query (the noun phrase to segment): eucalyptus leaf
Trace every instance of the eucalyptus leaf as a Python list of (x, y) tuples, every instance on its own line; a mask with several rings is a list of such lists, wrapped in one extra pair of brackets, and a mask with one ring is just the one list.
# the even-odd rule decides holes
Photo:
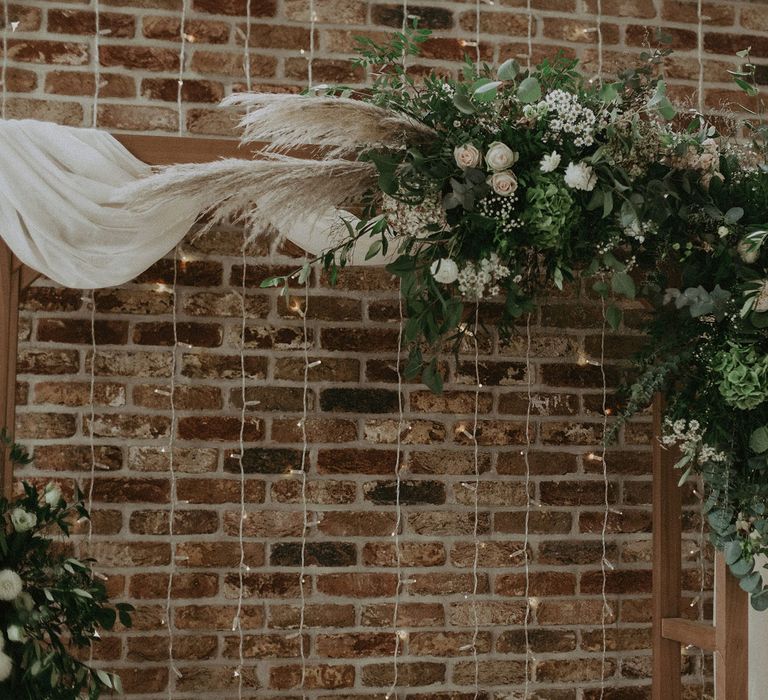
[(762, 454), (768, 451), (768, 426), (761, 426), (753, 431), (750, 437), (749, 443), (750, 449), (751, 449), (758, 454)]
[(519, 72), (519, 63), (514, 59), (508, 59), (499, 66), (497, 73), (498, 80), (503, 81), (510, 81), (515, 79)]
[(517, 92), (518, 99), (524, 104), (529, 104), (537, 101), (541, 99), (542, 93), (541, 86), (538, 79), (532, 76), (526, 78), (519, 84)]

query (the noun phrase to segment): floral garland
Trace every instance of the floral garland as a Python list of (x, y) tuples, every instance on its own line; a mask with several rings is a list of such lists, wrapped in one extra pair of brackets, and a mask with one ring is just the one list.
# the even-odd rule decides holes
[[(622, 299), (641, 299), (655, 311), (648, 329), (650, 341), (638, 359), (639, 379), (625, 391), (626, 411), (614, 421), (613, 436), (630, 415), (648, 405), (655, 391), (665, 391), (668, 400), (665, 445), (681, 448), (682, 484), (693, 472), (704, 476), (710, 535), (758, 609), (768, 609), (768, 594), (754, 557), (768, 553), (768, 292), (768, 256), (763, 245), (768, 235), (768, 168), (763, 165), (766, 127), (751, 125), (752, 144), (743, 145), (695, 112), (680, 115), (668, 98), (659, 70), (669, 51), (643, 53), (641, 65), (606, 83), (579, 74), (576, 61), (557, 56), (528, 71), (509, 59), (495, 71), (467, 60), (460, 81), (431, 74), (418, 84), (402, 69), (402, 55), (416, 54), (429, 33), (414, 26), (383, 45), (363, 38), (359, 62), (375, 76), (371, 91), (357, 94), (352, 89), (328, 89), (323, 99), (353, 97), (414, 122), (404, 146), (371, 146), (358, 155), (358, 162), (373, 163), (378, 182), (364, 199), (361, 218), (346, 222), (347, 237), (319, 257), (334, 281), (362, 239), (371, 239), (367, 257), (397, 253), (387, 269), (399, 277), (407, 316), (403, 339), (411, 346), (405, 376), (420, 379), (435, 391), (443, 389), (436, 356), (448, 345), (457, 353), (469, 328), (463, 320), (472, 307), (494, 296), (504, 304), (499, 333), (509, 336), (540, 294), (579, 278), (591, 281), (591, 292), (605, 300), (606, 320), (614, 330), (622, 326)], [(759, 98), (748, 50), (733, 78), (749, 98)], [(262, 286), (288, 285), (288, 277), (267, 279)], [(307, 276), (309, 263), (296, 275)]]
[[(72, 518), (89, 518), (78, 489), (76, 502), (67, 505), (59, 487), (50, 482), (41, 493), (32, 485), (23, 483), (24, 494), (12, 501), (0, 497), (0, 664), (0, 697), (24, 700), (75, 700), (100, 697), (103, 691), (114, 690), (122, 694), (120, 679), (116, 674), (90, 667), (79, 659), (79, 650), (88, 648), (99, 636), (99, 629), (112, 629), (117, 619), (126, 627), (130, 627), (132, 606), (122, 603), (109, 607), (105, 585), (91, 574), (92, 560), (80, 560), (55, 547), (50, 535), (55, 529), (68, 536)], [(4, 432), (0, 432), (0, 448), (9, 447), (12, 461), (19, 466), (31, 462), (24, 448), (11, 444)]]

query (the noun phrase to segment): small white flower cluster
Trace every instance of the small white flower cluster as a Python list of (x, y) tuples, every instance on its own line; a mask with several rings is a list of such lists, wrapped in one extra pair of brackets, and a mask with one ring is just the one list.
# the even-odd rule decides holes
[(473, 301), (479, 300), (486, 296), (495, 296), (501, 292), (500, 282), (511, 274), (509, 268), (500, 263), (500, 259), (496, 253), (492, 253), (489, 258), (484, 259), (477, 263), (468, 262), (458, 274), (459, 291), (466, 298)]
[(523, 222), (515, 216), (515, 212), (516, 204), (519, 198), (517, 194), (506, 196), (499, 195), (491, 193), (478, 202), (477, 209), (479, 213), (491, 219), (495, 219), (503, 232), (508, 234), (515, 230), (523, 226)]
[(701, 465), (709, 462), (724, 463), (728, 462), (728, 455), (703, 442), (703, 435), (700, 431), (700, 423), (696, 420), (687, 421), (683, 419), (679, 419), (673, 422), (666, 418), (665, 425), (665, 433), (662, 439), (663, 444), (669, 446), (678, 445), (684, 456), (694, 459)]
[(422, 203), (416, 206), (409, 205), (397, 199), (384, 195), (382, 203), (382, 209), (390, 225), (398, 235), (405, 235), (417, 238), (427, 237), (430, 233), (426, 226), (435, 225), (446, 229), (447, 224), (440, 197), (436, 193), (426, 197)]
[(580, 104), (575, 94), (559, 89), (548, 92), (543, 101), (549, 112), (554, 114), (548, 125), (548, 129), (552, 138), (558, 142), (562, 140), (563, 133), (574, 136), (574, 145), (578, 147), (591, 146), (594, 141), (594, 135), (598, 122), (596, 115), (591, 109)]
[(642, 221), (635, 220), (630, 224), (623, 227), (623, 232), (625, 236), (635, 239), (640, 243), (642, 243), (649, 237), (658, 232), (656, 227), (651, 221)]

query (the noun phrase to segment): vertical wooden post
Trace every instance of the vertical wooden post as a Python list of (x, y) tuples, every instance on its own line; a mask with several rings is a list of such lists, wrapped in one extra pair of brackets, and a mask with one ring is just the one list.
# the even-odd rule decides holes
[[(16, 380), (16, 367), (18, 336), (18, 311), (22, 274), (22, 268), (6, 244), (0, 239), (0, 427), (5, 427), (12, 437), (15, 424)], [(8, 450), (0, 449), (0, 470), (2, 474), (2, 493), (9, 495), (12, 487), (12, 465), (9, 459)]]
[(654, 432), (653, 455), (653, 622), (653, 667), (652, 700), (681, 700), (681, 645), (679, 641), (666, 638), (663, 633), (663, 621), (668, 618), (680, 618), (680, 599), (682, 571), (681, 538), (681, 495), (670, 460), (660, 441), (662, 433), (663, 399), (658, 393), (654, 398), (653, 410)]
[(715, 683), (717, 700), (748, 700), (748, 625), (749, 603), (747, 594), (740, 589), (737, 579), (731, 575), (722, 555), (718, 552), (715, 562), (715, 629), (716, 639), (715, 662)]

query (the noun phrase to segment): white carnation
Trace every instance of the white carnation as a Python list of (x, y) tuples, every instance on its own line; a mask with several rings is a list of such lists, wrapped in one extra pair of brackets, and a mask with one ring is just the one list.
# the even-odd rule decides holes
[(454, 157), (457, 164), (461, 169), (474, 168), (480, 164), (481, 160), (481, 155), (479, 150), (473, 145), (469, 143), (458, 146), (454, 149)]
[(511, 149), (503, 143), (497, 141), (492, 143), (489, 147), (485, 157), (487, 168), (493, 171), (503, 171), (508, 169), (518, 161), (519, 154)]
[(753, 264), (758, 260), (760, 253), (759, 247), (755, 246), (748, 241), (741, 241), (737, 247), (737, 251), (743, 262), (749, 264)]
[(11, 513), (11, 520), (17, 532), (23, 532), (32, 529), (37, 523), (37, 517), (34, 513), (30, 513), (21, 507), (16, 507)]
[(23, 589), (23, 583), (21, 577), (14, 571), (9, 569), (5, 569), (0, 572), (0, 600), (7, 601), (11, 601), (17, 598), (21, 593)]
[(517, 178), (511, 170), (496, 172), (487, 178), (487, 182), (492, 188), (495, 193), (502, 196), (507, 196), (511, 195), (517, 190), (518, 184)]
[(44, 495), (44, 499), (47, 504), (53, 507), (57, 506), (60, 502), (62, 498), (62, 492), (59, 486), (50, 481), (45, 488)]
[(448, 258), (442, 258), (432, 263), (430, 270), (433, 277), (438, 283), (449, 284), (455, 282), (458, 277), (458, 267), (454, 261)]
[(13, 666), (12, 660), (9, 656), (4, 653), (0, 653), (0, 682), (7, 680), (10, 676), (12, 672)]
[(564, 177), (566, 185), (574, 189), (588, 191), (592, 191), (596, 185), (597, 181), (597, 176), (594, 172), (591, 166), (582, 161), (578, 163), (569, 163), (566, 170)]
[(541, 172), (548, 173), (552, 172), (557, 169), (561, 161), (561, 155), (555, 151), (551, 153), (543, 156), (540, 162), (540, 168)]

